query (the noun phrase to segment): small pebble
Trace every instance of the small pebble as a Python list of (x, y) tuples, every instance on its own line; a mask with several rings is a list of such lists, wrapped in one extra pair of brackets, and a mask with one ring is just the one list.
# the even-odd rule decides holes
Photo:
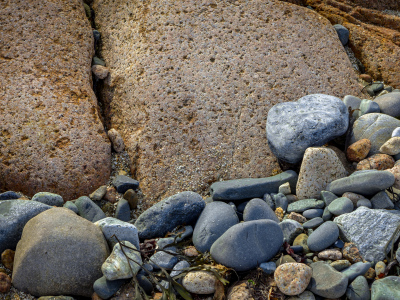
[(330, 265), (338, 271), (340, 272), (341, 271), (351, 266), (351, 263), (347, 260), (339, 260), (332, 262)]
[(381, 153), (391, 155), (395, 155), (400, 153), (400, 137), (399, 137), (396, 136), (391, 138), (382, 145), (379, 150)]
[(363, 261), (363, 259), (358, 249), (354, 243), (345, 243), (343, 250), (342, 249), (343, 258), (349, 260), (352, 264)]
[(10, 291), (11, 287), (11, 279), (7, 274), (0, 272), (0, 293), (8, 293)]
[(281, 193), (285, 195), (291, 194), (291, 190), (289, 182), (287, 182), (285, 183), (280, 186), (279, 185), (278, 193)]
[(101, 186), (97, 189), (91, 194), (89, 196), (92, 200), (97, 201), (101, 200), (105, 195), (107, 191), (107, 187), (108, 186), (105, 185)]
[(369, 83), (371, 83), (373, 80), (371, 76), (367, 74), (362, 74), (358, 77), (361, 77), (359, 78)]
[(274, 278), (277, 285), (280, 291), (286, 295), (297, 295), (303, 292), (307, 287), (311, 279), (312, 275), (312, 269), (308, 266), (304, 264), (294, 262), (296, 263), (289, 263), (283, 264), (278, 267), (274, 273)]
[(386, 264), (382, 261), (380, 261), (376, 263), (375, 268), (376, 276), (380, 277), (379, 276), (379, 275), (384, 273), (386, 268)]
[(187, 273), (183, 279), (182, 284), (186, 290), (192, 293), (204, 295), (202, 294), (211, 294), (215, 292), (215, 284), (217, 280), (214, 275), (210, 272), (202, 271), (192, 271)]
[(331, 213), (336, 216), (352, 212), (354, 207), (353, 204), (353, 202), (349, 199), (345, 197), (341, 197), (341, 198), (336, 199), (330, 204), (329, 204), (328, 208)]
[(128, 201), (130, 208), (131, 209), (135, 209), (137, 208), (138, 200), (138, 196), (136, 192), (134, 190), (130, 189), (124, 193), (123, 198)]
[(378, 170), (384, 170), (388, 169), (393, 168), (395, 161), (392, 156), (385, 154), (375, 154), (368, 158), (360, 161), (357, 165), (357, 171), (362, 170), (373, 170), (371, 169)]
[(14, 251), (10, 249), (6, 249), (1, 255), (1, 262), (5, 267), (11, 271), (13, 270), (14, 256), (15, 258), (15, 251)]
[(109, 69), (107, 67), (100, 65), (93, 65), (92, 67), (92, 71), (96, 77), (100, 79), (104, 79), (108, 76), (109, 72)]
[[(122, 152), (125, 148), (124, 142), (121, 136), (117, 130), (113, 128), (109, 130), (107, 134), (112, 143), (114, 150), (118, 153)], [(134, 189), (136, 189), (135, 187)]]
[(117, 194), (118, 196), (116, 189), (113, 187), (107, 187), (107, 190), (105, 196), (104, 194), (104, 199), (110, 202), (111, 203), (116, 203), (117, 199)]
[(342, 258), (342, 253), (338, 250), (332, 249), (328, 249), (330, 250), (325, 250), (321, 252), (318, 254), (318, 258), (326, 260), (335, 260), (335, 261), (343, 259)]
[(300, 223), (304, 223), (307, 222), (307, 218), (298, 213), (293, 212), (289, 214), (287, 218), (290, 219), (294, 220)]
[(274, 262), (268, 262), (266, 263), (261, 263), (259, 267), (261, 268), (263, 272), (269, 275), (274, 273), (277, 267), (276, 268), (276, 263)]
[(365, 158), (366, 158), (371, 148), (371, 141), (368, 139), (362, 139), (352, 144), (348, 147), (346, 152), (348, 160), (352, 162), (359, 162)]
[(185, 249), (184, 248), (183, 254), (186, 256), (191, 257), (195, 257), (199, 255), (199, 253), (194, 246), (190, 246)]

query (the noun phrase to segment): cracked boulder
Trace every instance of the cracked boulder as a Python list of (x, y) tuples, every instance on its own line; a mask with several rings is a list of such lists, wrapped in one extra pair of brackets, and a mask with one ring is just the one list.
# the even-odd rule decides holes
[(41, 0), (12, 0), (0, 3), (0, 100), (0, 190), (15, 190), (31, 196), (38, 192), (48, 191), (60, 194), (64, 200), (70, 200), (89, 193), (107, 181), (110, 173), (111, 147), (98, 113), (98, 104), (91, 86), (91, 61), (94, 52), (92, 30), (86, 16), (82, 1), (76, 0), (59, 1)]
[(218, 1), (178, 0), (134, 2), (119, 0), (95, 0), (93, 4), (96, 20), (102, 35), (102, 56), (110, 70), (110, 75), (105, 79), (102, 94), (105, 110), (109, 116), (108, 125), (120, 132), (132, 161), (132, 172), (140, 182), (142, 190), (149, 199), (159, 199), (183, 190), (190, 190), (204, 194), (211, 183), (221, 179), (267, 177), (274, 174), (280, 170), (276, 159), (269, 149), (265, 135), (265, 125), (268, 111), (274, 104), (296, 100), (307, 94), (323, 93), (340, 97), (349, 94), (356, 94), (361, 89), (358, 85), (356, 76), (331, 24), (324, 18), (309, 9), (278, 1)]

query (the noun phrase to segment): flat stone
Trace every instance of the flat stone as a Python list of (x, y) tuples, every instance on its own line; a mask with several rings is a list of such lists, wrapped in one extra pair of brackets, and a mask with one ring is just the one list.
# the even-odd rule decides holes
[(174, 231), (168, 233), (168, 237), (162, 238), (157, 239), (156, 246), (157, 244), (158, 249), (162, 249), (167, 248), (173, 244), (178, 243), (185, 239), (187, 237), (192, 236), (193, 232), (194, 231), (192, 226), (189, 225), (181, 227), (177, 227)]
[(392, 131), (396, 128), (400, 126), (400, 121), (386, 114), (378, 113), (370, 113), (362, 116), (356, 120), (353, 126), (353, 133), (351, 137), (350, 142), (352, 144), (362, 139), (369, 139), (371, 142), (371, 148), (369, 154), (370, 155), (379, 153), (379, 149), (385, 142), (391, 138)]
[(140, 252), (134, 245), (127, 241), (121, 241), (121, 243), (117, 243), (113, 248), (112, 252), (108, 258), (104, 262), (101, 267), (101, 270), (106, 279), (111, 281), (115, 280), (131, 278), (137, 274), (141, 267), (142, 263)]
[(375, 154), (370, 157), (360, 161), (357, 165), (357, 170), (372, 170), (370, 169), (377, 170), (384, 170), (392, 168), (394, 165), (395, 161), (392, 156), (385, 154)]
[(348, 279), (350, 284), (356, 277), (360, 276), (363, 276), (370, 268), (371, 267), (371, 263), (367, 262), (358, 262), (341, 271), (341, 273), (345, 275)]
[[(159, 270), (161, 268), (159, 267), (166, 269), (172, 269), (178, 262), (178, 257), (174, 255), (161, 250), (152, 255), (149, 259), (149, 261), (152, 265), (155, 270)], [(170, 248), (166, 248), (167, 251), (172, 252)]]
[(136, 180), (124, 175), (119, 175), (114, 178), (112, 183), (113, 185), (119, 193), (124, 193), (128, 190), (131, 189), (136, 190), (139, 186), (139, 182)]
[(187, 273), (183, 279), (182, 282), (183, 287), (188, 291), (192, 293), (199, 294), (211, 294), (215, 292), (215, 286), (217, 279), (211, 272), (201, 271), (192, 271)]
[(281, 229), (276, 222), (269, 220), (257, 220), (237, 224), (228, 229), (222, 236), (215, 241), (211, 248), (211, 255), (216, 262), (239, 271), (246, 271), (255, 268), (260, 262), (267, 261), (274, 257), (279, 250), (283, 243), (283, 234)]
[(319, 199), (321, 191), (325, 190), (326, 186), (333, 181), (347, 176), (348, 173), (339, 159), (333, 150), (325, 147), (310, 147), (305, 151), (297, 183), (296, 190), (298, 199), (311, 199), (309, 198)]
[(147, 239), (164, 236), (168, 231), (172, 231), (177, 225), (190, 224), (196, 221), (206, 205), (204, 201), (200, 195), (196, 193), (188, 191), (185, 191), (165, 199), (152, 206), (140, 215), (135, 223), (139, 233), (139, 238), (143, 239)]
[(400, 136), (396, 136), (391, 138), (382, 145), (379, 150), (382, 153), (390, 155), (395, 155), (400, 153)]
[(303, 212), (303, 216), (307, 218), (307, 219), (311, 219), (319, 217), (322, 217), (324, 209), (309, 209)]
[(287, 220), (288, 219), (294, 220), (300, 223), (304, 223), (308, 220), (305, 217), (297, 213), (293, 212), (292, 212), (287, 216)]
[[(120, 220), (112, 217), (108, 217), (93, 223), (100, 228), (108, 243), (111, 250), (118, 241), (127, 241), (134, 245), (138, 249), (140, 249), (139, 239), (138, 235), (138, 231), (136, 227), (132, 224)], [(115, 238), (117, 236), (118, 240)]]
[(302, 233), (303, 229), (302, 225), (296, 221), (292, 220), (288, 219), (290, 220), (285, 220), (279, 223), (279, 225), (282, 230), (284, 238), (284, 241), (289, 242), (287, 243), (292, 244), (294, 240), (298, 235)]
[(2, 5), (0, 9), (0, 34), (3, 43), (8, 49), (2, 50), (0, 74), (2, 90), (2, 106), (0, 116), (0, 179), (0, 190), (16, 190), (30, 197), (39, 192), (45, 191), (59, 194), (66, 200), (71, 200), (83, 195), (88, 195), (94, 186), (100, 186), (109, 179), (111, 168), (111, 146), (106, 134), (100, 117), (101, 113), (93, 88), (90, 67), (94, 52), (91, 26), (86, 17), (81, 1), (53, 2), (15, 0), (11, 6)]
[[(225, 1), (209, 7), (198, 1), (170, 0), (152, 5), (121, 2), (114, 3), (95, 0), (92, 6), (96, 13), (96, 25), (101, 28), (102, 40), (102, 56), (112, 72), (105, 80), (101, 93), (105, 103), (113, 103), (104, 109), (110, 111), (110, 128), (118, 128), (131, 158), (143, 193), (151, 199), (159, 199), (184, 190), (196, 191), (207, 188), (210, 182), (240, 178), (257, 178), (271, 175), (274, 169), (280, 169), (277, 161), (268, 148), (264, 128), (268, 110), (276, 103), (298, 99), (304, 95), (322, 92), (340, 97), (348, 93), (356, 94), (360, 89), (357, 78), (330, 22), (304, 7), (296, 6), (283, 2), (237, 2)], [(129, 25), (124, 21), (145, 16), (146, 23), (134, 22)], [(120, 18), (114, 18), (114, 11), (120, 12)], [(132, 61), (137, 62), (139, 68), (132, 68)], [(287, 89), (288, 81), (293, 88)], [(263, 196), (255, 195), (248, 199)], [(253, 35), (256, 28), (257, 38)]]
[(352, 162), (359, 162), (365, 158), (366, 158), (371, 148), (371, 141), (368, 139), (360, 139), (352, 144), (347, 148), (346, 153), (348, 160)]
[(319, 226), (324, 223), (324, 220), (320, 217), (316, 217), (304, 223), (303, 224), (303, 228), (306, 229), (314, 229), (318, 227)]
[[(375, 210), (364, 207), (360, 207), (351, 213), (342, 215), (334, 219), (334, 222), (338, 224), (342, 235), (349, 241), (351, 241), (356, 245), (364, 259), (371, 262), (377, 262), (385, 259), (385, 255), (390, 251), (391, 242), (386, 250), (385, 247), (386, 244), (392, 237), (400, 221), (400, 217), (385, 210)], [(396, 240), (400, 235), (398, 232), (394, 240)]]
[(287, 263), (279, 266), (276, 270), (274, 274), (274, 278), (277, 285), (280, 291), (286, 295), (297, 295), (303, 292), (307, 287), (311, 279), (312, 275), (312, 269), (305, 264), (299, 263)]
[(378, 280), (374, 281), (372, 285), (371, 286), (371, 300), (392, 299), (400, 299), (400, 278), (397, 276), (389, 276)]
[(97, 279), (94, 283), (93, 287), (94, 291), (99, 297), (103, 299), (107, 299), (114, 295), (121, 287), (127, 280), (124, 279), (116, 280), (111, 281), (107, 280), (105, 276), (100, 277), (102, 278)]
[(388, 195), (385, 191), (382, 191), (378, 193), (373, 197), (371, 199), (372, 208), (377, 209), (394, 209), (394, 204)]
[(313, 199), (305, 199), (303, 200), (299, 200), (293, 203), (289, 204), (287, 212), (288, 211), (289, 213), (294, 212), (303, 212), (309, 209), (312, 209), (317, 208), (315, 209), (323, 208), (325, 205), (324, 201)]
[(331, 140), (344, 134), (347, 130), (349, 123), (347, 106), (338, 98), (333, 96), (321, 94), (311, 94), (301, 98), (296, 102), (292, 102), (280, 103), (271, 108), (268, 113), (266, 131), (267, 132), (268, 144), (272, 152), (280, 159), (289, 163), (298, 163), (302, 158), (307, 148), (317, 146), (321, 146)]
[(94, 200), (95, 201), (100, 201), (105, 195), (107, 191), (107, 187), (108, 186), (104, 185), (98, 188), (92, 193), (89, 195), (90, 199)]
[(214, 201), (206, 206), (198, 219), (194, 228), (193, 236), (192, 240), (194, 245), (198, 251), (203, 252), (209, 251), (213, 243), (227, 230), (234, 225), (238, 224), (239, 220), (236, 213), (233, 208), (229, 205), (223, 202), (218, 201)]
[(77, 206), (79, 213), (80, 216), (92, 222), (95, 222), (100, 220), (106, 218), (106, 216), (99, 206), (94, 203), (90, 198), (86, 196), (82, 196), (77, 199), (74, 204)]
[(34, 201), (36, 201), (52, 206), (62, 207), (64, 203), (63, 199), (60, 195), (52, 193), (44, 192), (39, 192), (34, 195), (31, 200)]
[(369, 286), (367, 280), (364, 276), (359, 276), (354, 279), (354, 281), (350, 283), (346, 291), (346, 297), (350, 300), (370, 300), (371, 298), (371, 294), (369, 288)]
[(339, 235), (339, 231), (338, 227), (335, 223), (331, 221), (327, 221), (317, 228), (309, 237), (307, 241), (307, 244), (310, 250), (316, 252), (321, 251), (327, 248), (331, 245), (338, 239)]
[(329, 204), (333, 201), (339, 197), (337, 196), (331, 192), (327, 191), (321, 191), (321, 198), (324, 202), (326, 207), (330, 205)]
[(21, 237), (24, 227), (28, 221), (37, 215), (51, 208), (52, 207), (47, 205), (39, 202), (22, 200), (1, 200), (0, 205), (0, 253), (7, 249), (15, 249)]
[(277, 217), (274, 212), (266, 202), (261, 199), (257, 198), (255, 198), (248, 202), (243, 212), (243, 221), (247, 222), (248, 221), (258, 220), (263, 219), (268, 219), (276, 222), (279, 223), (279, 219)]
[(351, 175), (351, 176), (339, 179), (332, 182), (328, 185), (327, 190), (332, 192), (337, 195), (341, 195), (347, 192), (351, 192), (359, 194), (368, 197), (375, 195), (377, 193), (390, 187), (394, 184), (395, 180), (394, 175), (387, 171), (381, 171), (369, 170), (371, 171), (358, 172)]
[(341, 43), (342, 43), (343, 47), (344, 46), (348, 43), (349, 39), (349, 30), (342, 25), (340, 24), (333, 25), (333, 26), (337, 33)]
[(128, 201), (122, 198), (118, 201), (115, 213), (115, 217), (120, 220), (127, 222), (130, 221), (131, 217), (130, 210), (130, 206)]
[(315, 294), (322, 297), (329, 298), (338, 298), (344, 295), (346, 291), (348, 283), (348, 279), (346, 276), (339, 272), (329, 265), (323, 262), (316, 262), (309, 265), (312, 269), (312, 277), (310, 281), (309, 289)]
[(100, 229), (92, 223), (85, 219), (78, 216), (68, 208), (52, 208), (34, 217), (25, 225), (21, 239), (16, 248), (12, 278), (14, 287), (21, 291), (37, 296), (50, 295), (72, 295), (88, 297), (92, 295), (94, 282), (101, 277), (101, 266), (109, 253), (108, 245)]
[(330, 204), (329, 204), (328, 208), (331, 213), (336, 216), (352, 212), (353, 210), (353, 202), (349, 199), (345, 197), (341, 197), (341, 198), (336, 199)]
[(399, 117), (400, 115), (400, 93), (398, 92), (392, 92), (376, 98), (374, 100), (379, 106), (381, 110), (381, 112), (390, 116), (395, 117)]
[(333, 216), (331, 212), (330, 212), (328, 207), (325, 207), (324, 211), (323, 212), (322, 218), (324, 221), (328, 221), (332, 219)]
[(277, 175), (265, 178), (252, 178), (221, 181), (213, 183), (210, 188), (210, 192), (214, 200), (222, 200), (231, 201), (255, 198), (261, 198), (265, 194), (277, 193), (281, 185), (289, 181), (292, 190), (295, 191), (298, 175), (294, 171), (288, 170)]

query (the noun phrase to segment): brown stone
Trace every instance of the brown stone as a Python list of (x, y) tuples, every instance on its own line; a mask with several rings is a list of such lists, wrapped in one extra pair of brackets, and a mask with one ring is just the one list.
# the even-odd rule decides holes
[(6, 249), (1, 255), (1, 263), (8, 269), (12, 271), (13, 269), (13, 265), (15, 253), (16, 252), (10, 249)]
[(399, 189), (400, 189), (400, 164), (398, 164), (393, 167), (393, 168), (385, 170), (391, 172), (395, 177), (395, 182), (393, 186), (394, 188)]
[(132, 160), (132, 172), (141, 183), (142, 190), (147, 198), (158, 199), (187, 189), (205, 194), (210, 184), (218, 180), (251, 177), (267, 177), (280, 168), (267, 145), (265, 126), (268, 110), (275, 104), (286, 101), (295, 101), (306, 94), (323, 93), (341, 97), (347, 94), (357, 94), (361, 89), (357, 82), (357, 78), (332, 26), (328, 21), (309, 9), (274, 0), (238, 1), (219, 1), (215, 3), (193, 0), (168, 0), (164, 2), (142, 2), (95, 0), (92, 5), (96, 13), (96, 21), (102, 33), (102, 54), (111, 72), (105, 80), (102, 95), (106, 114), (111, 116), (107, 123), (109, 128), (117, 128), (124, 140), (126, 148)]
[(91, 297), (92, 300), (102, 300), (102, 299), (98, 294), (94, 292)]
[(138, 200), (138, 196), (136, 192), (134, 190), (130, 189), (124, 193), (123, 198), (127, 200), (129, 204), (131, 210), (137, 208)]
[(0, 293), (8, 293), (10, 291), (11, 287), (11, 279), (7, 274), (0, 272)]
[(354, 243), (345, 243), (343, 250), (342, 248), (343, 259), (350, 261), (352, 264), (363, 261), (363, 259), (358, 249)]
[(275, 209), (275, 214), (279, 220), (279, 221), (283, 221), (282, 220), (284, 216), (284, 212), (282, 208), (280, 207), (279, 207)]
[(113, 187), (108, 187), (105, 196), (104, 194), (104, 199), (112, 203), (116, 203), (118, 194), (115, 188)]
[(375, 278), (376, 276), (376, 272), (373, 268), (369, 268), (369, 269), (364, 275), (365, 278), (369, 280), (371, 280)]
[(311, 279), (313, 270), (308, 266), (304, 264), (300, 263), (287, 263), (282, 265), (281, 265), (275, 270), (274, 274), (274, 278), (277, 285), (280, 291), (286, 295), (297, 295), (301, 293), (305, 290), (309, 283)]
[(67, 201), (83, 195), (87, 195), (96, 187), (105, 183), (109, 178), (111, 166), (111, 147), (99, 116), (99, 110), (96, 98), (91, 86), (91, 62), (94, 50), (92, 32), (81, 1), (77, 0), (58, 1), (42, 0), (14, 0), (0, 3), (0, 34), (1, 38), (0, 59), (0, 190), (16, 190), (30, 196), (42, 191), (53, 192), (61, 195)]
[(114, 150), (118, 153), (122, 152), (125, 148), (124, 142), (120, 134), (117, 130), (113, 128), (108, 131), (108, 136), (110, 139), (112, 143)]
[(365, 158), (366, 158), (371, 148), (371, 141), (368, 139), (362, 139), (352, 144), (348, 147), (346, 152), (348, 160), (354, 162), (359, 162)]
[(365, 67), (365, 71), (369, 74), (376, 80), (382, 80), (387, 84), (397, 88), (400, 87), (400, 61), (398, 58), (400, 55), (400, 17), (391, 14), (387, 14), (383, 11), (378, 10), (389, 9), (399, 9), (399, 2), (395, 0), (386, 1), (362, 0), (332, 0), (328, 1), (324, 0), (305, 0), (305, 4), (311, 6), (320, 14), (330, 20), (332, 24), (341, 24), (349, 30), (350, 34), (349, 41), (349, 45), (357, 57)]
[(375, 154), (368, 158), (361, 161), (357, 164), (357, 170), (368, 170), (372, 169), (379, 170), (384, 170), (389, 169), (394, 167), (395, 161), (392, 156), (385, 154)]
[(199, 255), (199, 253), (194, 246), (190, 246), (185, 249), (184, 248), (183, 254), (186, 256), (190, 257), (194, 257)]
[(300, 223), (303, 223), (307, 222), (307, 218), (300, 214), (293, 212), (291, 212), (288, 216), (287, 218), (290, 219), (294, 220)]
[(367, 74), (362, 74), (359, 76), (360, 78), (361, 79), (367, 82), (367, 83), (371, 83), (373, 80), (371, 76)]
[(92, 71), (97, 78), (101, 79), (105, 79), (109, 73), (109, 69), (106, 67), (99, 65), (93, 65), (92, 67)]

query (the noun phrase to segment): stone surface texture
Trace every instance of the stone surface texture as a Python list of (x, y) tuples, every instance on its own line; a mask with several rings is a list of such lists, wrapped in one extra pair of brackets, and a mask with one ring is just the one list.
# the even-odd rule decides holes
[(367, 139), (362, 139), (352, 144), (348, 147), (346, 151), (347, 157), (350, 161), (354, 162), (358, 162), (366, 158), (371, 148), (371, 141)]
[(181, 190), (206, 191), (210, 183), (222, 179), (270, 176), (273, 170), (279, 169), (276, 159), (266, 145), (265, 126), (268, 110), (276, 103), (298, 99), (304, 95), (322, 92), (340, 97), (360, 90), (350, 63), (331, 24), (312, 10), (278, 1), (221, 1), (216, 3), (205, 0), (170, 0), (162, 2), (128, 2), (120, 0), (95, 0), (92, 5), (96, 13), (96, 22), (102, 35), (102, 56), (110, 69), (110, 75), (105, 79), (102, 95), (106, 113), (112, 117), (106, 123), (119, 131), (125, 142), (126, 148), (132, 159), (132, 171), (140, 182), (144, 194), (154, 199), (171, 195)]
[(102, 276), (101, 269), (102, 264), (109, 254), (109, 249), (106, 241), (100, 229), (89, 221), (78, 216), (67, 208), (53, 208), (36, 216), (25, 225), (21, 239), (16, 249), (12, 278), (14, 287), (20, 290), (36, 296), (72, 295), (90, 297), (93, 292), (93, 283)]
[(281, 292), (287, 295), (297, 295), (302, 293), (307, 287), (311, 279), (312, 273), (312, 269), (305, 264), (299, 263), (286, 263), (279, 266), (276, 270), (274, 274), (274, 278), (277, 285)]
[(298, 199), (308, 199), (312, 198), (316, 199), (320, 199), (320, 192), (324, 190), (329, 183), (337, 179), (347, 176), (348, 174), (341, 162), (332, 149), (320, 147), (316, 148), (309, 147), (305, 152), (300, 171), (296, 189)]
[(379, 170), (384, 170), (392, 168), (394, 165), (395, 161), (392, 156), (385, 154), (375, 154), (370, 157), (362, 160), (357, 164), (357, 170), (368, 170), (372, 169)]
[(0, 190), (16, 190), (30, 196), (38, 192), (47, 191), (59, 194), (67, 201), (89, 193), (108, 180), (111, 168), (111, 147), (100, 118), (98, 104), (91, 86), (91, 63), (93, 52), (93, 40), (91, 27), (85, 15), (85, 11), (81, 1), (77, 0), (58, 1), (42, 0), (25, 1), (21, 0), (14, 0), (0, 3), (0, 33), (2, 44), (0, 51), (0, 97), (2, 104), (0, 108)]
[(390, 138), (388, 141), (383, 144), (379, 150), (382, 153), (390, 155), (395, 155), (399, 153), (400, 153), (400, 137), (395, 136), (395, 137)]
[(201, 271), (193, 271), (188, 273), (183, 277), (182, 284), (186, 289), (188, 291), (192, 293), (199, 294), (211, 294), (215, 292), (215, 284), (217, 279), (211, 272)]

